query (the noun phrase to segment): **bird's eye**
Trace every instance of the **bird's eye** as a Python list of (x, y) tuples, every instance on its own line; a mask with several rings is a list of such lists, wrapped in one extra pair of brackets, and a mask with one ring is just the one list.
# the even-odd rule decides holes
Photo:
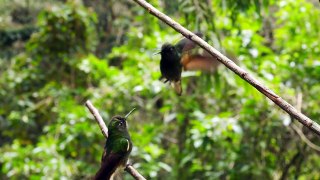
[(118, 126), (123, 126), (123, 122), (119, 122)]

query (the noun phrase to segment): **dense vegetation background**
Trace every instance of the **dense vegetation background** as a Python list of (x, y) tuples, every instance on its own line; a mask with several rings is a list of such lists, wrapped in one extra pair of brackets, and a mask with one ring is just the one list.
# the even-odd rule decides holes
[[(18, 179), (25, 178), (37, 179), (41, 177), (58, 179), (89, 178), (99, 169), (104, 139), (92, 116), (84, 106), (85, 100), (90, 99), (100, 111), (104, 119), (108, 120), (115, 114), (125, 114), (135, 106), (139, 109), (129, 118), (130, 130), (134, 145), (131, 160), (134, 166), (147, 178), (172, 179), (320, 179), (320, 142), (317, 136), (303, 127), (237, 76), (221, 65), (213, 75), (199, 72), (183, 74), (183, 97), (178, 97), (170, 87), (159, 81), (159, 55), (154, 55), (164, 42), (177, 43), (181, 36), (131, 1), (121, 0), (102, 1), (98, 0), (67, 1), (63, 0), (0, 0), (0, 172), (0, 179), (14, 178)], [(320, 8), (318, 0), (246, 0), (242, 1), (222, 0), (150, 0), (149, 2), (191, 30), (203, 32), (210, 44), (229, 56), (238, 60), (238, 64), (250, 72), (308, 116), (319, 123), (320, 107)], [(125, 179), (132, 178), (124, 172)]]

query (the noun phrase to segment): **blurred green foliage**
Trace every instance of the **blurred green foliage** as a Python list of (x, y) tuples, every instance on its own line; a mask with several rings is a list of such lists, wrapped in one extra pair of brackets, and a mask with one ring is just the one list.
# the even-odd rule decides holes
[[(306, 138), (316, 146), (320, 146), (320, 141), (313, 133), (303, 127), (244, 81), (222, 66), (213, 74), (185, 72), (182, 80), (184, 92), (182, 97), (178, 97), (169, 86), (159, 81), (159, 56), (152, 55), (166, 42), (175, 43), (182, 37), (131, 1), (52, 1), (46, 3), (26, 0), (25, 4), (19, 4), (9, 12), (10, 8), (2, 12), (0, 18), (9, 23), (10, 16), (17, 15), (17, 9), (26, 6), (30, 12), (37, 14), (37, 25), (31, 21), (14, 21), (11, 28), (1, 27), (1, 33), (16, 32), (20, 34), (18, 29), (31, 27), (35, 29), (30, 39), (11, 39), (12, 43), (0, 45), (9, 50), (20, 48), (9, 56), (1, 53), (0, 66), (0, 179), (51, 179), (79, 179), (92, 177), (99, 168), (105, 140), (91, 115), (84, 105), (85, 100), (90, 99), (107, 122), (115, 114), (125, 115), (133, 106), (139, 108), (129, 119), (129, 128), (134, 145), (131, 161), (136, 169), (147, 178), (166, 179), (320, 179), (319, 152), (301, 139)], [(312, 1), (300, 0), (265, 1), (248, 0), (244, 1), (214, 0), (156, 1), (149, 2), (175, 19), (191, 30), (204, 32), (206, 40), (230, 57), (237, 59), (239, 65), (249, 71), (256, 77), (299, 109), (319, 123), (320, 63), (320, 38), (319, 5)], [(16, 2), (2, 1), (3, 7), (12, 7)], [(124, 173), (124, 179), (132, 179), (128, 174)], [(297, 132), (303, 132), (305, 137), (300, 137)]]

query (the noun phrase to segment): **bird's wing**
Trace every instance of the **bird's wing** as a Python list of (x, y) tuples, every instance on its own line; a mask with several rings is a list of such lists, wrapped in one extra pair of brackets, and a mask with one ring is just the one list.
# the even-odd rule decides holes
[(189, 71), (195, 70), (199, 70), (207, 72), (213, 72), (216, 70), (220, 63), (219, 62), (216, 58), (208, 53), (204, 52), (201, 54), (184, 54), (181, 59), (181, 63), (183, 66), (184, 70), (191, 70)]
[(123, 163), (125, 163), (127, 157), (126, 153), (130, 152), (132, 147), (132, 146), (129, 140), (125, 138), (121, 138), (113, 143), (112, 145), (111, 143), (111, 147), (107, 147), (104, 152), (102, 157), (101, 166), (99, 170), (96, 174), (95, 179), (109, 179), (119, 166), (123, 165)]
[[(178, 42), (175, 46), (177, 48), (178, 52), (182, 54), (184, 52), (185, 52), (189, 51), (193, 49), (198, 45), (196, 44), (192, 41), (187, 38), (184, 38)], [(199, 32), (195, 32), (196, 35), (202, 38), (203, 34), (202, 36), (202, 33)]]
[(96, 173), (95, 178), (96, 180), (103, 179), (109, 179), (116, 170), (119, 165), (120, 165), (122, 156), (120, 154), (112, 152), (111, 152), (107, 154), (106, 155), (103, 159), (101, 163), (101, 166), (98, 172)]
[[(216, 58), (211, 55), (206, 51), (200, 48), (197, 44), (190, 40), (186, 38), (184, 38), (176, 44), (176, 47), (178, 51), (181, 55), (181, 59), (180, 61), (183, 66), (184, 70), (199, 70), (207, 72), (212, 72), (216, 70), (219, 64), (219, 63)], [(203, 36), (201, 33), (197, 32), (195, 34), (200, 37), (202, 38)]]

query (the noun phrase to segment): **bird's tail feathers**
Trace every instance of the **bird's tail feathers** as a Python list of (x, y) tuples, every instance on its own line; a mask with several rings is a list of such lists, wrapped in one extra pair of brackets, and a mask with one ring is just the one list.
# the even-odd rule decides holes
[(182, 92), (181, 80), (177, 80), (179, 81), (174, 81), (173, 84), (174, 89), (177, 94), (177, 95), (181, 96)]

